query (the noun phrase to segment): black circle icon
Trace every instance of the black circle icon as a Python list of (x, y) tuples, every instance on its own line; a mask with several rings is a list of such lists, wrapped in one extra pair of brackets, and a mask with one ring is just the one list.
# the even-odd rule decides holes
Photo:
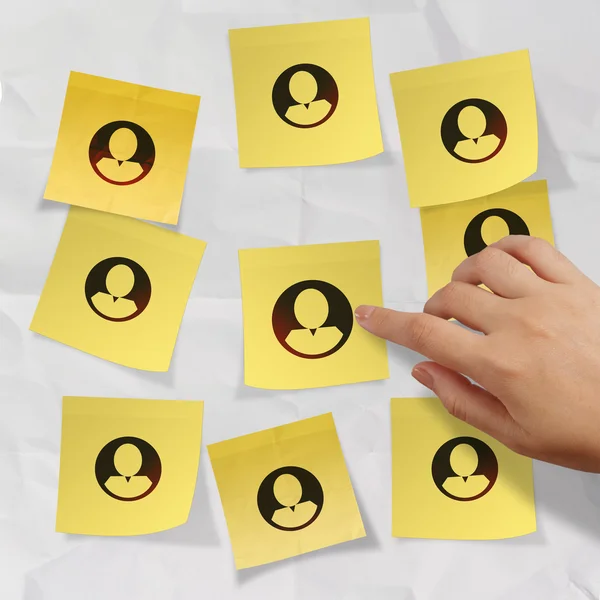
[(504, 220), (509, 230), (509, 235), (531, 235), (526, 223), (519, 215), (507, 209), (501, 208), (493, 208), (484, 211), (473, 218), (465, 230), (464, 241), (464, 246), (467, 256), (471, 256), (481, 251), (487, 247), (482, 235), (482, 227), (485, 221), (489, 218), (495, 216)]
[[(314, 359), (324, 358), (333, 354), (342, 348), (349, 339), (353, 326), (354, 320), (352, 308), (346, 296), (336, 287), (326, 282), (318, 280), (306, 280), (293, 285), (284, 291), (275, 304), (272, 316), (272, 324), (275, 335), (280, 344), (289, 352), (301, 358)], [(323, 297), (322, 301), (323, 314), (309, 317), (311, 322), (297, 316), (297, 301), (300, 295), (309, 290), (314, 290)], [(316, 316), (318, 321), (312, 321)]]
[(490, 102), (482, 99), (473, 98), (459, 102), (450, 108), (442, 120), (441, 129), (441, 138), (446, 149), (454, 158), (467, 163), (480, 163), (485, 162), (496, 156), (502, 149), (506, 142), (508, 132), (508, 128), (506, 120), (500, 109)]
[[(313, 474), (305, 469), (295, 466), (287, 466), (278, 469), (269, 474), (263, 481), (259, 487), (257, 497), (257, 503), (260, 514), (267, 523), (277, 529), (284, 531), (297, 531), (305, 528), (312, 524), (321, 513), (324, 503), (324, 494), (321, 484)], [(287, 489), (278, 489), (279, 485)], [(287, 493), (288, 497), (284, 497)]]
[(103, 491), (111, 497), (117, 500), (129, 502), (143, 499), (153, 492), (158, 485), (162, 472), (162, 467), (159, 455), (149, 443), (137, 437), (121, 437), (110, 442), (103, 447), (96, 460), (95, 467), (95, 475), (98, 483)]
[(137, 263), (130, 259), (122, 257), (115, 257), (105, 259), (93, 267), (86, 279), (85, 286), (85, 295), (90, 308), (99, 316), (106, 320), (114, 322), (121, 322), (128, 321), (138, 316), (145, 310), (149, 303), (151, 295), (151, 282), (145, 270)]
[[(441, 446), (434, 456), (432, 463), (432, 476), (435, 484), (439, 491), (449, 498), (459, 501), (474, 501), (486, 495), (493, 488), (498, 476), (498, 461), (492, 449), (484, 442), (476, 438), (464, 436), (452, 439)], [(456, 449), (467, 450), (471, 455), (471, 463), (466, 465), (466, 470), (462, 468), (454, 457)]]
[[(149, 133), (141, 126), (133, 122), (121, 120), (109, 123), (100, 128), (94, 135), (89, 145), (89, 158), (91, 166), (98, 176), (108, 183), (121, 186), (134, 184), (147, 176), (154, 164), (156, 155), (154, 143)], [(127, 130), (135, 137), (135, 144), (130, 144), (129, 148), (120, 148), (114, 145), (115, 134), (128, 136)]]
[(278, 115), (285, 123), (298, 128), (311, 128), (319, 126), (331, 118), (337, 107), (339, 100), (339, 92), (337, 84), (331, 74), (323, 68), (317, 65), (305, 63), (293, 66), (285, 70), (276, 80), (272, 92), (272, 100), (274, 108)]

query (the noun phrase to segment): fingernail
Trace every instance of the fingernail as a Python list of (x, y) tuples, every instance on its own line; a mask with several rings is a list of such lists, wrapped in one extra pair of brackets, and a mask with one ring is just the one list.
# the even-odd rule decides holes
[(355, 311), (355, 316), (357, 321), (362, 322), (368, 320), (376, 308), (373, 306), (359, 306)]
[(412, 376), (420, 383), (432, 391), (434, 382), (432, 377), (430, 373), (424, 369), (416, 367), (412, 371)]

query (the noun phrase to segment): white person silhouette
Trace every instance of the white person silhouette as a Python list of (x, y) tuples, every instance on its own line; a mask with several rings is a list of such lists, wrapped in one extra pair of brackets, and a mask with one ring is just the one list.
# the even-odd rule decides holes
[(321, 121), (325, 118), (330, 111), (332, 105), (325, 99), (315, 100), (318, 93), (318, 84), (314, 76), (310, 73), (306, 71), (299, 71), (291, 77), (289, 84), (289, 90), (292, 97), (298, 104), (290, 106), (285, 115), (287, 119), (299, 125), (312, 125)]
[(342, 330), (334, 326), (323, 327), (329, 315), (329, 303), (324, 294), (318, 290), (310, 288), (303, 291), (297, 296), (294, 306), (294, 313), (297, 321), (304, 329), (295, 329), (290, 332), (285, 341), (291, 348), (305, 355), (319, 355), (329, 351), (339, 343), (343, 336)]
[(457, 143), (453, 151), (461, 157), (468, 160), (479, 160), (484, 159), (492, 155), (496, 151), (502, 140), (494, 134), (484, 135), (487, 125), (487, 120), (485, 114), (476, 106), (470, 105), (463, 108), (458, 116), (458, 127), (461, 133), (468, 138)]
[(137, 179), (143, 172), (142, 166), (139, 163), (130, 161), (137, 151), (138, 145), (138, 138), (132, 130), (126, 127), (122, 127), (113, 132), (109, 140), (109, 149), (113, 158), (103, 157), (95, 166), (104, 176), (113, 181), (120, 182), (127, 182)]
[(479, 457), (476, 450), (468, 444), (464, 443), (455, 447), (450, 454), (450, 466), (456, 475), (447, 478), (443, 484), (443, 488), (454, 497), (467, 499), (475, 497), (482, 493), (490, 485), (490, 481), (484, 474), (474, 475), (479, 465)]
[(279, 509), (274, 512), (272, 520), (276, 524), (289, 529), (300, 527), (309, 522), (314, 516), (318, 509), (317, 505), (311, 501), (300, 502), (303, 491), (301, 483), (297, 478), (290, 474), (281, 474), (274, 483), (273, 492), (275, 498), (284, 508)]
[(109, 293), (98, 292), (92, 296), (91, 301), (97, 310), (108, 317), (118, 319), (125, 318), (135, 313), (138, 309), (135, 302), (125, 298), (132, 290), (135, 284), (135, 275), (129, 266), (122, 264), (117, 264), (111, 268), (106, 277), (106, 288)]
[(107, 490), (122, 498), (136, 498), (142, 495), (152, 487), (152, 482), (146, 475), (138, 476), (137, 474), (140, 470), (142, 466), (142, 455), (139, 449), (133, 444), (126, 443), (120, 446), (116, 451), (114, 457), (114, 464), (115, 468), (120, 475), (116, 476), (111, 476), (104, 484)]

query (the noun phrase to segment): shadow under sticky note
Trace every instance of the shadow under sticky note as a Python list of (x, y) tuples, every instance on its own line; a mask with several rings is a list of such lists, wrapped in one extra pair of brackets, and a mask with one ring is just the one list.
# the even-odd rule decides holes
[(175, 232), (129, 218), (77, 207), (71, 207), (45, 286), (30, 327), (32, 331), (99, 357), (125, 366), (152, 371), (167, 371), (169, 366), (187, 301), (205, 248), (205, 243)]
[(538, 160), (538, 134), (535, 96), (528, 50), (520, 51), (392, 74), (391, 78), (401, 139), (411, 207), (438, 205), (466, 200), (498, 192), (520, 182), (536, 172)]
[(230, 42), (236, 106), (240, 162), (241, 167), (270, 167), (324, 165), (357, 161), (383, 152), (383, 146), (375, 90), (372, 60), (369, 18), (231, 30)]
[(244, 320), (245, 383), (249, 386), (270, 389), (302, 389), (384, 379), (390, 376), (385, 342), (364, 331), (354, 322), (354, 310), (361, 304), (382, 305), (382, 295), (379, 242), (360, 242), (243, 250), (239, 252)]
[(529, 235), (543, 239), (554, 245), (547, 184), (546, 180), (521, 183), (499, 193), (459, 203), (422, 208), (420, 212), (424, 246), (429, 294), (431, 295), (450, 282), (454, 269), (460, 265), (463, 260), (508, 235)]
[(242, 569), (280, 560), (365, 536), (364, 528), (335, 427), (332, 415), (327, 414), (207, 446), (209, 453), (229, 531), (236, 567)]
[(198, 96), (168, 91), (80, 73), (72, 72), (70, 76), (50, 174), (44, 196), (46, 199), (169, 224), (177, 224), (200, 100)]
[(532, 460), (511, 451), (492, 438), (450, 415), (437, 398), (392, 399), (392, 453), (393, 533), (394, 537), (473, 540), (502, 539), (526, 535), (536, 531)]
[(152, 533), (176, 527), (187, 521), (195, 489), (200, 453), (204, 402), (72, 397), (64, 397), (63, 402), (63, 417), (59, 489), (56, 530), (65, 533), (110, 536), (128, 536)]

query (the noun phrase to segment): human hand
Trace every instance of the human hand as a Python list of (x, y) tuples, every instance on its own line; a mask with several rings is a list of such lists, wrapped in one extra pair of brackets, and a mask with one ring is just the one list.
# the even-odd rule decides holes
[[(404, 313), (382, 308), (362, 306), (355, 311), (358, 323), (371, 333), (414, 350), (435, 362), (418, 363), (411, 372), (418, 381), (433, 391), (451, 414), (492, 436), (514, 451), (541, 460), (580, 470), (600, 472), (600, 288), (546, 241), (526, 236), (509, 236), (467, 259), (454, 271), (451, 282), (432, 296), (421, 313)], [(480, 335), (448, 320), (452, 318), (485, 335)], [(493, 293), (481, 288), (484, 283)]]

